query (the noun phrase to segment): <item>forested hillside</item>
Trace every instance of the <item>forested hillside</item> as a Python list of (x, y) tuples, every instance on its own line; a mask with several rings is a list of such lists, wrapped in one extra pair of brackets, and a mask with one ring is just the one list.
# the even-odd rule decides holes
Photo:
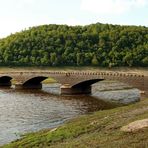
[(148, 66), (148, 28), (140, 26), (124, 26), (104, 24), (96, 23), (98, 24), (94, 24), (85, 26), (75, 26), (75, 27), (64, 25), (45, 25), (31, 28), (23, 31), (19, 33), (13, 34), (4, 39), (0, 39), (0, 66), (101, 66), (105, 67), (122, 66)]

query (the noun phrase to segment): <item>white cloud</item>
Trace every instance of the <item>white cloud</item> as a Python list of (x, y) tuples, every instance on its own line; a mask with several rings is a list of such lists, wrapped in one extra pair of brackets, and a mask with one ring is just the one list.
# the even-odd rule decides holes
[(140, 8), (144, 7), (148, 5), (148, 1), (146, 0), (82, 0), (81, 3), (81, 9), (92, 13), (101, 14), (122, 14), (130, 11), (131, 9)]

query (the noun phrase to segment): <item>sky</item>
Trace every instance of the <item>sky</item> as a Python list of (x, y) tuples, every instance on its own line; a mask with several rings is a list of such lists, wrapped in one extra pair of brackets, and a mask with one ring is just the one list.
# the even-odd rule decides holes
[(102, 23), (114, 24), (127, 25), (135, 25), (148, 26), (148, 0), (0, 0), (0, 38), (6, 37), (12, 33), (18, 32), (25, 29), (29, 27), (47, 24), (56, 24), (79, 25), (86, 25), (99, 22)]

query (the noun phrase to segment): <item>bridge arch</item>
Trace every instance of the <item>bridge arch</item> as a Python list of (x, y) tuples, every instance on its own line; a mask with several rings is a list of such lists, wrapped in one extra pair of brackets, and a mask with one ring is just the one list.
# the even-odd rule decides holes
[(41, 89), (42, 87), (42, 86), (41, 82), (49, 77), (43, 76), (37, 76), (32, 78), (31, 78), (25, 81), (22, 86), (24, 87), (22, 88), (31, 88), (34, 89), (32, 88), (37, 89)]
[(91, 94), (91, 85), (100, 81), (105, 80), (103, 79), (86, 79), (88, 80), (84, 80), (77, 83), (71, 86), (71, 87), (67, 85), (68, 86), (65, 85), (61, 87), (61, 94)]
[(90, 79), (88, 80), (83, 80), (83, 81), (76, 84), (71, 87), (73, 88), (85, 88), (89, 87), (93, 84), (103, 80), (105, 79)]
[(0, 86), (11, 86), (11, 83), (12, 77), (8, 76), (1, 76), (0, 79)]

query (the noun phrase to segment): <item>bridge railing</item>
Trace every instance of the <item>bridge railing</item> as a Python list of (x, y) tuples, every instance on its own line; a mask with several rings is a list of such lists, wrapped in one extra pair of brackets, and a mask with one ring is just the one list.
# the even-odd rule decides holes
[(14, 71), (16, 72), (10, 71), (12, 72), (0, 72), (0, 75), (24, 75), (28, 74), (33, 75), (37, 75), (41, 74), (41, 75), (45, 74), (58, 75), (64, 75), (68, 76), (73, 75), (94, 75), (109, 76), (124, 77), (144, 77), (144, 75), (142, 75), (135, 73), (119, 72), (102, 72), (104, 71), (98, 72), (85, 72), (81, 71), (83, 72), (71, 71), (73, 72), (69, 71), (71, 72), (63, 71), (31, 71), (33, 72), (27, 71), (29, 72), (25, 71)]

